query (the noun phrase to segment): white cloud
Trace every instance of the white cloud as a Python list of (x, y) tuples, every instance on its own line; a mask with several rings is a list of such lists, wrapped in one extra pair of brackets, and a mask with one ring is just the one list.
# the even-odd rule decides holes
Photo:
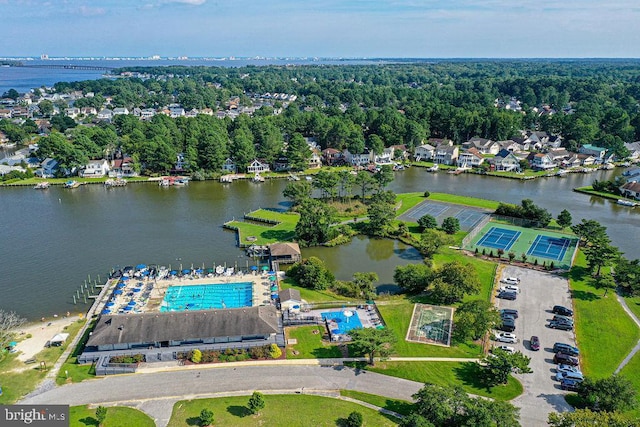
[(85, 5), (78, 7), (78, 13), (83, 16), (96, 16), (103, 15), (106, 13), (106, 9), (101, 7), (92, 7), (84, 6)]

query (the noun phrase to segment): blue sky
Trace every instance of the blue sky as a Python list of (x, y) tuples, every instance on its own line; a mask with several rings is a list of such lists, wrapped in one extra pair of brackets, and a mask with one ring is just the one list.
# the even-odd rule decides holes
[(403, 57), (640, 57), (640, 3), (636, 0), (301, 0), (0, 0), (1, 31), (0, 56), (39, 56), (42, 52), (54, 56), (197, 56), (220, 57), (234, 56)]

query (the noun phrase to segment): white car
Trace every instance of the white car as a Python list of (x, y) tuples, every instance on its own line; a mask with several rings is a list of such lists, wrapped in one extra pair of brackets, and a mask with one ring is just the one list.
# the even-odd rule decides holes
[(504, 345), (498, 345), (493, 348), (495, 351), (495, 349), (499, 349), (511, 354), (513, 354), (516, 352), (515, 348), (510, 346)]
[(514, 285), (506, 285), (499, 288), (499, 292), (514, 292), (519, 293), (520, 291), (519, 287)]
[(515, 334), (507, 332), (503, 332), (501, 333), (497, 333), (495, 337), (496, 341), (500, 342), (509, 343), (517, 343), (517, 338)]
[(581, 372), (557, 372), (555, 378), (556, 380), (561, 382), (565, 380), (570, 380), (578, 382), (582, 382), (584, 381), (584, 377)]
[(504, 283), (512, 285), (517, 285), (520, 283), (520, 279), (518, 278), (512, 277), (509, 277), (502, 279), (502, 283)]
[(580, 369), (576, 366), (574, 366), (563, 364), (558, 364), (556, 370), (558, 372), (564, 372), (581, 373)]

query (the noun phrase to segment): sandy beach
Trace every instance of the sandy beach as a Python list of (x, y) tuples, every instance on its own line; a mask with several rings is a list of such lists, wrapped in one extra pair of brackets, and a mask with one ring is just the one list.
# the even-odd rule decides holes
[[(26, 324), (17, 330), (17, 339), (20, 340), (15, 348), (19, 353), (17, 357), (18, 360), (25, 361), (33, 357), (45, 348), (45, 344), (56, 334), (64, 332), (65, 327), (84, 317), (84, 315), (74, 315), (67, 317), (50, 318), (40, 322)], [(31, 338), (24, 338), (30, 334)]]

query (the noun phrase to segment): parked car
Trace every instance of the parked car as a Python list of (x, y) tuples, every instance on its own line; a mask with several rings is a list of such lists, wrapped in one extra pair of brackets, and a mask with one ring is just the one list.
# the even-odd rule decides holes
[(511, 315), (505, 314), (501, 314), (501, 318), (504, 322), (504, 320), (508, 320), (515, 321), (515, 317)]
[(561, 382), (561, 387), (563, 390), (572, 391), (578, 391), (580, 383), (576, 381), (570, 380), (565, 380)]
[(574, 323), (573, 319), (570, 317), (559, 315), (554, 315), (553, 319), (551, 320), (553, 321), (570, 324), (571, 325), (575, 324)]
[(501, 345), (493, 347), (492, 351), (496, 349), (499, 349), (512, 354), (516, 352), (515, 348), (510, 346), (504, 345)]
[(520, 283), (520, 279), (515, 277), (509, 277), (502, 279), (500, 282), (512, 285), (516, 285)]
[(574, 312), (570, 309), (566, 307), (559, 305), (555, 305), (552, 310), (552, 313), (561, 315), (566, 316), (572, 316)]
[(563, 364), (559, 364), (558, 366), (557, 364), (556, 371), (559, 372), (574, 372), (581, 373), (580, 369), (576, 366), (574, 366)]
[(518, 310), (514, 309), (501, 309), (500, 312), (501, 316), (508, 315), (509, 315), (515, 318), (516, 320), (518, 317)]
[(584, 377), (581, 372), (557, 372), (556, 375), (556, 381), (570, 380), (579, 382), (583, 382), (584, 381)]
[(565, 364), (574, 366), (578, 366), (579, 362), (577, 358), (572, 356), (570, 356), (564, 353), (556, 353), (554, 356), (553, 362), (557, 364)]
[(509, 300), (516, 300), (517, 296), (516, 292), (512, 292), (508, 291), (509, 292), (499, 292), (497, 296), (499, 298)]
[(506, 285), (499, 288), (499, 292), (512, 292), (519, 293), (520, 291), (519, 287), (514, 285)]
[(530, 346), (531, 350), (536, 351), (538, 351), (540, 348), (540, 342), (538, 337), (536, 336), (531, 336), (530, 341)]
[(503, 319), (503, 321), (501, 325), (500, 325), (498, 329), (508, 332), (512, 332), (516, 330), (515, 320), (507, 319)]
[(554, 329), (565, 330), (571, 330), (573, 329), (573, 325), (572, 325), (565, 323), (555, 321), (551, 321), (548, 326), (549, 327)]
[(513, 343), (511, 344), (517, 343), (517, 338), (515, 334), (508, 332), (503, 332), (496, 334), (496, 338), (495, 336), (496, 341), (500, 342), (509, 343)]
[(578, 356), (580, 353), (578, 348), (569, 344), (559, 342), (555, 342), (553, 347), (553, 351), (557, 353), (557, 352), (561, 352), (572, 356)]

